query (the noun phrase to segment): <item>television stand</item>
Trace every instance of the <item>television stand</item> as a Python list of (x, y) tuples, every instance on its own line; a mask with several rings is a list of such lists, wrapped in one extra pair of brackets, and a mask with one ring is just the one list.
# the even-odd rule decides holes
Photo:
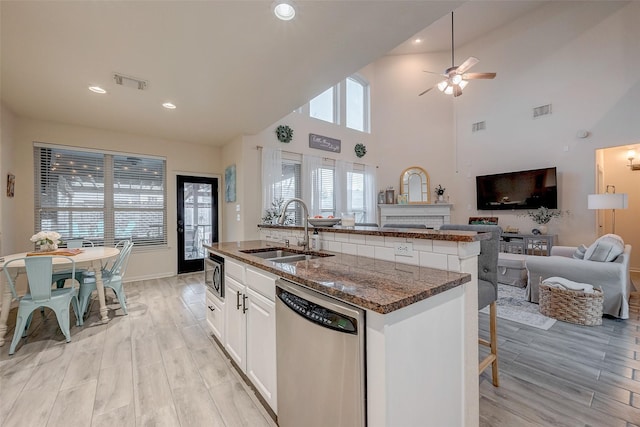
[(544, 234), (533, 235), (535, 234), (503, 233), (501, 237), (500, 248), (500, 252), (530, 255), (536, 255), (549, 256), (552, 248), (556, 241), (558, 235)]

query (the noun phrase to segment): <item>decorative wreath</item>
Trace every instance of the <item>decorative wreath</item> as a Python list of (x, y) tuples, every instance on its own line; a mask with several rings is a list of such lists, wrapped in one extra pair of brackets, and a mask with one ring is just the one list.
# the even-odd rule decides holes
[(280, 125), (275, 130), (277, 138), (280, 142), (287, 143), (289, 143), (292, 139), (293, 135), (293, 131), (289, 126), (285, 125)]
[(356, 143), (354, 150), (356, 154), (359, 158), (363, 157), (366, 153), (367, 152), (366, 147), (364, 144), (358, 143), (357, 145)]

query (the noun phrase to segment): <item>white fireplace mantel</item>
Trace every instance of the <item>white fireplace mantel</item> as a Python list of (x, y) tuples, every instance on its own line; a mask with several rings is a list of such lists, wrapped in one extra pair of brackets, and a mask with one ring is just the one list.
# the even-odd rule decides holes
[(443, 203), (441, 204), (379, 204), (380, 224), (382, 227), (386, 224), (419, 224), (424, 225), (429, 228), (439, 229), (441, 225), (450, 223), (450, 213), (452, 205)]

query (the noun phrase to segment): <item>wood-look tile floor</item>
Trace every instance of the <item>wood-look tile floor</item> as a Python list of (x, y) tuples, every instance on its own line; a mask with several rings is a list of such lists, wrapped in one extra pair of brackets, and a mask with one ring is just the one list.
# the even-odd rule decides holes
[[(72, 327), (72, 342), (66, 344), (53, 314), (47, 310), (45, 319), (36, 314), (27, 338), (13, 356), (8, 356), (8, 342), (0, 350), (0, 426), (271, 426), (275, 424), (206, 332), (204, 289), (200, 273), (126, 284), (130, 315), (124, 316), (117, 304), (110, 305), (110, 322), (106, 325), (98, 324), (97, 303), (93, 303), (91, 314), (84, 327)], [(501, 387), (493, 388), (488, 370), (480, 376), (480, 426), (574, 426), (623, 427), (640, 426), (640, 307), (633, 307), (630, 320), (620, 321), (605, 318), (602, 326), (587, 327), (558, 322), (547, 332), (502, 319), (498, 320)], [(481, 336), (487, 337), (488, 318), (480, 313)], [(11, 314), (7, 340), (12, 337), (15, 314)]]
[[(580, 326), (558, 321), (547, 331), (541, 330), (498, 318), (498, 340), (500, 387), (492, 387), (490, 367), (480, 377), (480, 426), (504, 427), (537, 426), (576, 426), (621, 427), (640, 426), (640, 305), (634, 298), (629, 319), (623, 321), (604, 317), (602, 326)], [(488, 315), (479, 313), (480, 337), (488, 338)], [(634, 276), (634, 283), (639, 284), (638, 276)], [(486, 354), (486, 350), (481, 349), (481, 355)]]
[[(52, 426), (276, 426), (272, 420), (206, 331), (205, 310), (205, 292), (201, 273), (125, 284), (128, 300), (129, 316), (124, 316), (117, 303), (110, 305), (110, 323), (103, 325), (98, 323), (98, 303), (92, 304), (90, 316), (83, 327), (72, 327), (72, 341), (66, 344), (53, 312), (45, 311), (45, 318), (36, 312), (28, 337), (12, 356), (8, 356), (9, 341), (0, 350), (0, 426)], [(11, 340), (16, 316), (12, 311), (6, 339)], [(113, 294), (107, 289), (109, 301)]]

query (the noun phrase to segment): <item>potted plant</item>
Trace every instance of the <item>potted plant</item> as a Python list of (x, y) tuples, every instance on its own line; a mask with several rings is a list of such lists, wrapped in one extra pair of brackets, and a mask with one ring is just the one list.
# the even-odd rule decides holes
[(548, 230), (547, 224), (554, 218), (562, 217), (565, 213), (569, 215), (569, 211), (564, 212), (559, 210), (551, 210), (543, 206), (534, 211), (528, 211), (526, 215), (530, 217), (535, 223), (539, 225), (538, 229), (542, 234), (546, 234)]
[[(265, 210), (265, 214), (262, 218), (263, 224), (277, 224), (277, 221), (282, 211), (282, 208), (284, 204), (284, 199), (280, 198), (276, 199), (272, 202), (272, 207)], [(285, 218), (284, 224), (289, 225), (294, 224), (295, 219), (291, 214), (287, 214)]]

